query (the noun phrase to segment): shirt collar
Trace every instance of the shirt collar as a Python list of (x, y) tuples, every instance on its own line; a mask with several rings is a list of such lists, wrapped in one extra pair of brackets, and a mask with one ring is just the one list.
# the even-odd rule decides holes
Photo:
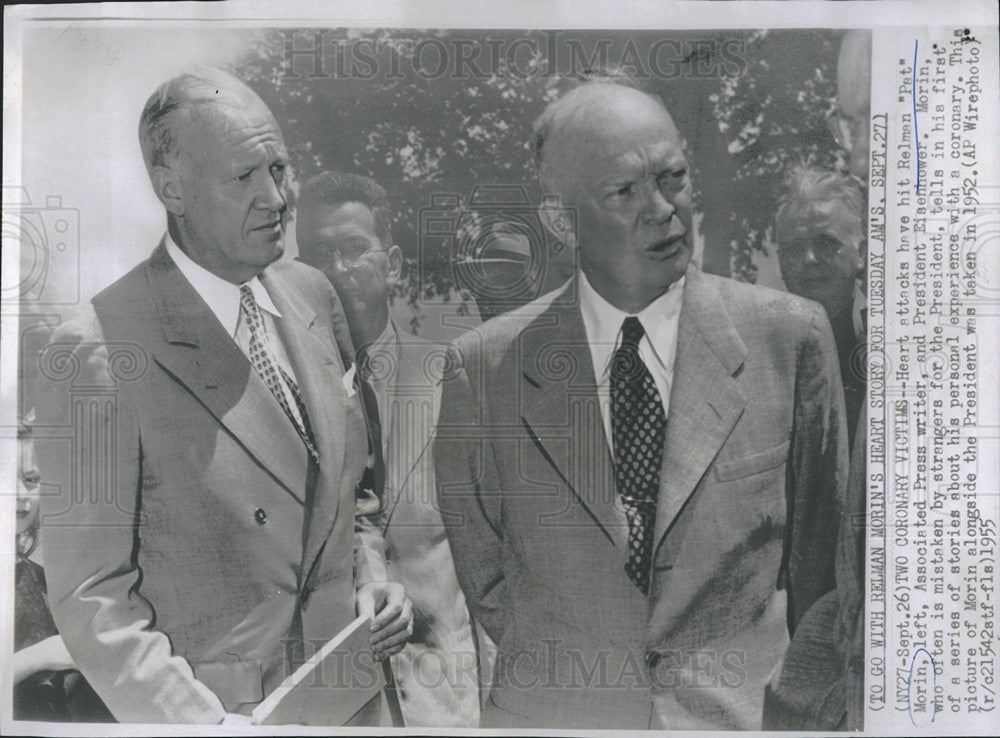
[[(167, 232), (165, 236), (165, 244), (168, 254), (181, 272), (202, 298), (229, 334), (235, 337), (240, 315), (240, 286), (219, 277), (198, 264), (185, 254)], [(280, 319), (281, 314), (274, 304), (269, 294), (257, 276), (245, 283), (250, 287), (258, 307)]]
[(612, 357), (617, 347), (623, 321), (631, 315), (635, 315), (643, 326), (645, 337), (662, 367), (669, 369), (673, 363), (673, 347), (682, 300), (685, 277), (683, 276), (675, 282), (663, 293), (637, 314), (626, 313), (612, 305), (593, 288), (582, 269), (579, 269), (579, 291), (581, 312), (587, 336), (596, 375), (600, 381), (607, 378)]

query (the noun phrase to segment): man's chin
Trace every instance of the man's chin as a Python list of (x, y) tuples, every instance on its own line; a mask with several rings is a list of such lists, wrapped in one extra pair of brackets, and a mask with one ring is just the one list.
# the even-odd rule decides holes
[(262, 266), (267, 266), (281, 258), (285, 251), (285, 240), (283, 236), (275, 239), (269, 238), (264, 239), (256, 245), (255, 251), (259, 256), (258, 263)]
[(655, 274), (669, 285), (676, 281), (684, 275), (691, 260), (691, 249), (683, 242), (673, 248), (669, 249), (667, 253), (651, 252), (647, 259), (650, 274)]
[(341, 299), (345, 314), (352, 319), (356, 317), (362, 319), (367, 316), (372, 308), (369, 302), (360, 298), (346, 290), (339, 288), (336, 290)]

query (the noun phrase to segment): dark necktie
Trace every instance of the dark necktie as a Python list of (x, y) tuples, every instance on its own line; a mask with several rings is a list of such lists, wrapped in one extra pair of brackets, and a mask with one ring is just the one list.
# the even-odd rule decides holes
[(638, 353), (638, 344), (643, 335), (643, 328), (637, 317), (627, 317), (622, 324), (622, 343), (613, 355), (610, 378), (613, 445), (617, 489), (623, 505), (629, 527), (626, 573), (644, 594), (648, 593), (653, 543), (653, 532), (664, 445), (666, 419), (660, 395), (652, 376)]
[(273, 357), (267, 332), (251, 289), (247, 284), (240, 285), (241, 299), (241, 311), (250, 331), (250, 361), (258, 375), (266, 384), (292, 423), (313, 459), (318, 461), (318, 453), (309, 423), (308, 416), (297, 384), (279, 365)]
[(359, 369), (359, 385), (363, 401), (368, 430), (368, 448), (369, 458), (360, 485), (363, 489), (367, 489), (377, 497), (381, 510), (385, 489), (385, 464), (383, 456), (381, 420), (376, 393), (372, 384), (371, 357), (366, 349), (361, 349), (358, 353), (357, 362)]

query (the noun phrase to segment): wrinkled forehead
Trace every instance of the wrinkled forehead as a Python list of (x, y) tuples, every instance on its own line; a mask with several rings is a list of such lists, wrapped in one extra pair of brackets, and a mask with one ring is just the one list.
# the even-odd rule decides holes
[(776, 235), (779, 242), (812, 238), (822, 235), (833, 236), (842, 243), (857, 246), (862, 239), (863, 232), (860, 214), (852, 210), (847, 204), (835, 199), (791, 203), (780, 211), (776, 224)]
[(280, 128), (271, 112), (259, 97), (248, 90), (244, 93), (220, 94), (219, 98), (193, 102), (180, 112), (178, 119), (178, 141), (182, 152), (194, 157), (231, 157), (258, 149), (272, 153), (283, 150), (284, 144)]

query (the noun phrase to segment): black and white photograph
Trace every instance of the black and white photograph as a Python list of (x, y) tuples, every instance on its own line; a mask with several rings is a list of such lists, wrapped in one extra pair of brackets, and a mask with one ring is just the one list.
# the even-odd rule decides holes
[(1000, 474), (1000, 77), (995, 3), (801, 2), (560, 3), (448, 8), (438, 3), (120, 3), (5, 6), (0, 538), (0, 732), (11, 735), (513, 734), (700, 730), (716, 734), (996, 735), (997, 705)]

